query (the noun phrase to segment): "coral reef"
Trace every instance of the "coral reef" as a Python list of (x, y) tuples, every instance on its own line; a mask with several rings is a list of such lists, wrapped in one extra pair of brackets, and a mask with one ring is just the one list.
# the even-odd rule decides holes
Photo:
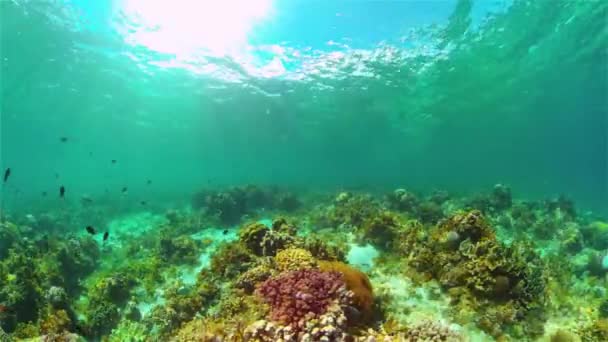
[[(346, 192), (305, 196), (276, 188), (249, 186), (210, 190), (198, 194), (190, 207), (142, 214), (122, 231), (122, 217), (111, 225), (112, 237), (107, 241), (70, 227), (83, 227), (83, 212), (35, 214), (0, 222), (0, 340), (47, 341), (349, 341), (602, 341), (607, 340), (608, 225), (605, 219), (586, 212), (577, 213), (572, 202), (564, 197), (541, 201), (522, 201), (512, 197), (510, 188), (499, 184), (486, 193), (464, 198), (437, 191), (426, 195), (398, 189), (381, 199), (369, 194)], [(77, 206), (91, 215), (94, 222), (113, 222), (114, 218), (100, 217), (103, 211), (95, 202)], [(274, 218), (277, 213), (289, 212), (289, 219)], [(217, 223), (236, 227), (218, 227)]]
[(294, 243), (295, 239), (295, 227), (289, 224), (283, 219), (278, 219), (273, 222), (271, 229), (262, 224), (257, 222), (246, 225), (240, 232), (239, 239), (252, 253), (258, 256), (273, 256), (280, 250), (286, 248)]
[(227, 225), (237, 224), (241, 220), (243, 216), (253, 214), (256, 210), (261, 209), (276, 210), (288, 212), (294, 211), (300, 207), (301, 203), (294, 193), (276, 188), (270, 188), (266, 189), (252, 185), (248, 185), (243, 187), (233, 187), (223, 191), (207, 190), (203, 190), (195, 193), (192, 199), (192, 207), (196, 209), (204, 209), (207, 214), (216, 217), (220, 223)]
[(203, 249), (203, 244), (200, 240), (195, 240), (188, 236), (179, 236), (174, 238), (166, 237), (162, 237), (159, 242), (159, 255), (163, 261), (172, 264), (180, 264), (184, 263), (191, 264), (195, 264), (198, 262), (198, 258)]
[(275, 257), (275, 261), (277, 269), (282, 272), (287, 271), (293, 271), (301, 269), (313, 268), (316, 267), (316, 261), (310, 252), (304, 249), (300, 248), (288, 248), (278, 252)]
[(312, 269), (304, 269), (286, 273), (275, 278), (271, 278), (262, 283), (256, 292), (271, 306), (271, 316), (273, 320), (292, 327), (295, 333), (299, 332), (305, 326), (307, 321), (317, 318), (326, 312), (331, 304), (337, 303), (341, 305), (349, 305), (351, 300), (351, 293), (348, 292), (340, 274), (336, 272), (324, 272)]
[(319, 261), (319, 269), (328, 272), (336, 272), (341, 275), (347, 289), (353, 293), (352, 298), (352, 304), (358, 311), (360, 317), (354, 317), (358, 320), (367, 321), (372, 318), (374, 301), (372, 285), (368, 277), (362, 272), (342, 262), (337, 262)]
[(418, 323), (409, 329), (406, 334), (406, 339), (409, 341), (440, 341), (453, 342), (464, 341), (464, 339), (461, 335), (447, 327), (437, 322), (428, 320)]
[[(439, 224), (422, 243), (417, 243), (415, 238), (405, 238), (403, 248), (409, 255), (411, 264), (420, 272), (427, 273), (433, 278), (437, 279), (454, 299), (456, 305), (472, 306), (482, 313), (478, 322), (479, 326), (495, 336), (501, 334), (503, 329), (527, 317), (525, 323), (531, 325), (532, 320), (542, 320), (544, 315), (540, 314), (544, 305), (546, 280), (543, 274), (543, 264), (530, 247), (522, 244), (504, 245), (497, 241), (495, 234), (479, 211), (472, 211), (455, 215)], [(418, 234), (414, 229), (408, 234)], [(484, 322), (492, 322), (491, 327)], [(485, 315), (492, 318), (486, 320)], [(511, 314), (504, 314), (505, 310)]]

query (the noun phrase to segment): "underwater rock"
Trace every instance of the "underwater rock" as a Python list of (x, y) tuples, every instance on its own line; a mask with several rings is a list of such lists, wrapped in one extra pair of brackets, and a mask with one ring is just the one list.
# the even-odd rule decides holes
[[(419, 204), (420, 200), (412, 193), (404, 189), (396, 189), (391, 193), (386, 196), (386, 200), (390, 208), (393, 209), (405, 212), (413, 212)], [(442, 204), (435, 201), (433, 202), (437, 204)], [(439, 196), (437, 199), (440, 200)]]
[(440, 205), (434, 202), (427, 201), (419, 204), (416, 208), (414, 213), (415, 217), (419, 219), (422, 222), (426, 224), (434, 224), (438, 222), (443, 216), (443, 211)]
[(498, 211), (502, 211), (510, 208), (512, 204), (512, 197), (510, 188), (502, 184), (496, 184), (493, 189), (491, 196), (490, 202), (493, 209)]
[(302, 204), (296, 195), (290, 192), (283, 193), (278, 193), (273, 200), (273, 207), (279, 210), (290, 212), (297, 210)]
[(436, 190), (432, 192), (432, 193), (428, 198), (428, 200), (437, 204), (441, 206), (442, 205), (450, 199), (450, 195), (447, 191), (441, 190)]
[(577, 215), (573, 201), (567, 198), (563, 195), (560, 195), (558, 198), (550, 200), (545, 201), (545, 209), (547, 213), (557, 213), (557, 214), (565, 217), (565, 219), (571, 220), (575, 219)]

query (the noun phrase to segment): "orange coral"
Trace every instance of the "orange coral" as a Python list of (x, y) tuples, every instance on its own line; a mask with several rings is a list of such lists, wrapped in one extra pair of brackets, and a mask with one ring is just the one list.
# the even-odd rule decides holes
[(323, 271), (333, 271), (341, 273), (348, 289), (354, 293), (353, 302), (354, 300), (355, 305), (361, 312), (365, 321), (372, 317), (374, 300), (373, 297), (373, 290), (369, 279), (366, 274), (344, 263), (335, 261), (319, 261), (318, 264), (319, 268)]

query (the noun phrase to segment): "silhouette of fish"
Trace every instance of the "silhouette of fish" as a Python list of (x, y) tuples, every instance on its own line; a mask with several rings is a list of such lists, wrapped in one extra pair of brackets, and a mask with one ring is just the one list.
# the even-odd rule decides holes
[(65, 192), (65, 187), (62, 185), (59, 190), (60, 196), (62, 198), (64, 198)]
[(87, 225), (86, 230), (89, 234), (94, 235), (96, 234), (96, 229), (95, 231), (94, 227), (90, 226), (88, 226)]
[(109, 232), (106, 231), (103, 236), (103, 240), (104, 242), (108, 240), (107, 239), (109, 238)]
[(4, 178), (3, 179), (4, 183), (6, 183), (11, 173), (11, 171), (10, 167), (6, 169), (4, 174)]

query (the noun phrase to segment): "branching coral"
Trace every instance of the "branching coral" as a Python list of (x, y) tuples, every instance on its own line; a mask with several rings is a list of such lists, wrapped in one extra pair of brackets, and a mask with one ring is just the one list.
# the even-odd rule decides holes
[(290, 326), (297, 331), (303, 328), (308, 320), (317, 318), (326, 312), (332, 303), (349, 304), (351, 300), (351, 293), (346, 290), (346, 286), (340, 274), (336, 272), (324, 272), (312, 269), (305, 269), (290, 272), (267, 280), (258, 287), (257, 292), (271, 308), (271, 316), (273, 320)]
[(431, 341), (444, 342), (455, 342), (464, 341), (464, 338), (454, 331), (438, 322), (427, 320), (417, 324), (408, 330), (406, 334), (407, 341), (416, 342)]

